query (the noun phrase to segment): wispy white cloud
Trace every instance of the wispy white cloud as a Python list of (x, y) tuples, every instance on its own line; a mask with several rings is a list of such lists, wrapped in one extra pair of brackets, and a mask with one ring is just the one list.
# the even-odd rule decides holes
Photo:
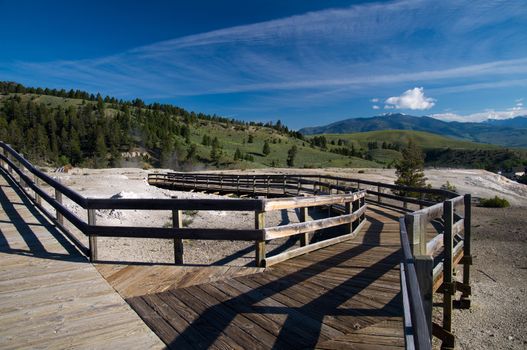
[[(275, 20), (228, 28), (182, 37), (137, 48), (115, 55), (93, 59), (71, 61), (7, 63), (0, 65), (0, 76), (23, 81), (47, 81), (57, 86), (69, 86), (89, 89), (119, 96), (141, 96), (145, 98), (175, 98), (182, 96), (241, 93), (268, 93), (270, 99), (277, 94), (296, 93), (298, 103), (302, 104), (313, 95), (346, 99), (349, 89), (356, 89), (354, 93), (374, 97), (379, 86), (396, 88), (400, 91), (400, 85), (427, 86), (439, 82), (439, 89), (475, 89), (488, 88), (497, 81), (513, 81), (527, 87), (527, 51), (516, 43), (527, 42), (527, 31), (518, 31), (516, 27), (502, 24), (527, 19), (527, 8), (522, 1), (508, 1), (506, 7), (499, 1), (488, 1), (477, 6), (470, 1), (431, 1), (403, 0), (390, 2), (355, 5), (348, 8), (323, 10)], [(422, 100), (403, 108), (430, 108), (435, 103), (422, 96)], [(498, 23), (502, 23), (500, 36), (483, 34)], [(404, 106), (411, 97), (400, 96), (401, 100), (391, 106)], [(372, 103), (380, 102), (379, 98), (373, 98)], [(283, 103), (291, 103), (289, 96)], [(474, 41), (474, 32), (480, 37)]]
[(372, 109), (376, 110), (380, 109), (380, 106), (376, 105), (374, 105), (373, 104)]
[(454, 113), (443, 113), (433, 114), (429, 116), (431, 117), (446, 121), (474, 122), (480, 122), (485, 121), (491, 119), (500, 120), (513, 118), (519, 116), (527, 116), (527, 109), (523, 108), (512, 107), (506, 110), (495, 110), (491, 109), (480, 112), (470, 114), (462, 115)]
[(389, 98), (385, 100), (386, 106), (392, 107), (398, 109), (422, 110), (426, 110), (432, 108), (435, 104), (435, 99), (424, 96), (424, 88), (420, 87), (415, 87), (415, 88), (407, 90), (399, 96), (394, 96)]

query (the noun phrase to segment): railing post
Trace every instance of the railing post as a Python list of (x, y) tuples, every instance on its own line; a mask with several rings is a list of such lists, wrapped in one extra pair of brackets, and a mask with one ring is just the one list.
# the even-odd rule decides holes
[(237, 195), (238, 195), (240, 194), (239, 189), (240, 182), (240, 178), (241, 177), (237, 176), (237, 186), (236, 184), (237, 191)]
[(429, 335), (430, 341), (432, 338), (432, 322), (433, 300), (433, 275), (434, 261), (432, 255), (420, 255), (418, 256), (414, 256), (414, 264), (422, 301), (428, 328)]
[[(22, 176), (19, 175), (19, 178), (20, 186), (23, 188), (27, 187), (27, 185), (25, 181), (23, 180)], [(18, 161), (18, 167), (21, 172), (25, 174), (26, 173), (25, 168), (20, 161), (19, 163)], [(25, 156), (23, 154), (19, 154), (23, 157)]]
[[(6, 150), (2, 147), (0, 147), (0, 154), (2, 154), (5, 158), (6, 156)], [(6, 164), (4, 160), (2, 159), (0, 159), (0, 167), (5, 168)]]
[[(174, 258), (175, 264), (183, 264), (183, 240), (180, 238), (174, 238)], [(183, 228), (182, 220), (183, 218), (183, 214), (181, 210), (175, 209), (173, 210), (172, 211), (172, 224), (173, 228)]]
[[(360, 207), (360, 199), (357, 199), (348, 204), (352, 207), (348, 209), (348, 205), (345, 206), (346, 213), (349, 211), (353, 212), (357, 211)], [(349, 232), (352, 232), (357, 228), (360, 223), (360, 217), (359, 220), (355, 220), (351, 225), (351, 231)]]
[[(37, 193), (35, 190), (35, 202), (40, 205), (41, 205), (41, 198)], [(39, 187), (40, 183), (40, 179), (35, 175), (34, 176), (34, 182), (36, 187)]]
[[(265, 239), (261, 238), (255, 242), (255, 261), (257, 267), (263, 267), (266, 254)], [(255, 211), (255, 229), (260, 230), (265, 228), (265, 211)], [(260, 199), (263, 197), (257, 197)]]
[[(310, 238), (310, 233), (306, 232), (300, 235), (300, 245), (302, 246), (306, 246), (309, 244)], [(306, 222), (308, 219), (308, 207), (301, 207), (303, 208), (299, 208), (300, 212), (300, 221), (302, 222)]]
[(270, 186), (270, 178), (271, 177), (267, 176), (267, 188), (266, 193), (267, 191), (267, 196), (269, 196)]
[(406, 223), (410, 246), (411, 246), (412, 254), (414, 256), (426, 255), (426, 222), (424, 217), (418, 214), (409, 213), (405, 215), (405, 223)]
[(287, 182), (285, 174), (283, 177), (283, 194), (286, 194), (286, 190)]
[[(463, 261), (462, 259), (463, 267), (463, 283), (466, 287), (470, 287), (470, 265), (472, 264), (471, 247), (471, 195), (467, 193), (464, 197), (464, 247), (463, 245), (464, 252)], [(466, 307), (470, 307), (470, 298), (469, 300), (470, 293), (468, 290), (464, 290), (461, 297), (463, 303)]]
[(452, 329), (452, 321), (453, 297), (455, 293), (455, 284), (453, 280), (453, 234), (452, 230), (453, 226), (453, 204), (451, 200), (448, 200), (443, 203), (444, 209), (443, 220), (444, 218), (444, 250), (443, 273), (443, 329), (451, 333)]
[[(353, 212), (353, 201), (349, 201), (344, 204), (345, 210), (344, 214), (347, 215), (352, 214)], [(358, 221), (358, 220), (355, 221), (345, 225), (344, 227), (345, 235), (354, 231), (354, 223)]]
[(378, 198), (378, 203), (382, 203), (381, 190), (382, 190), (380, 186), (377, 186)]
[(432, 319), (433, 297), (433, 257), (428, 255), (426, 251), (426, 223), (424, 215), (412, 214), (405, 214), (405, 222), (412, 254), (414, 258), (414, 262), (422, 300), (428, 327), (429, 335), (431, 340), (432, 334)]
[(297, 195), (298, 195), (300, 194), (301, 184), (298, 178), (297, 181)]
[[(422, 202), (424, 198), (424, 193), (421, 192), (419, 195), (419, 198)], [(421, 209), (423, 209), (423, 205), (421, 202), (419, 205), (420, 210)]]
[[(62, 194), (59, 190), (55, 189), (55, 198), (58, 203), (61, 204), (63, 203), (62, 198)], [(60, 225), (64, 225), (64, 219), (62, 214), (57, 210), (56, 211), (56, 217), (57, 221)]]
[(256, 178), (257, 177), (253, 176), (253, 195), (255, 195), (256, 191)]
[[(10, 174), (12, 174), (13, 171), (8, 162), (5, 162), (5, 170)], [(9, 154), (6, 149), (5, 151), (4, 149), (4, 155), (9, 161), (10, 157)]]
[[(96, 261), (98, 257), (97, 246), (97, 236), (92, 234), (90, 234), (89, 239), (89, 246), (90, 260), (92, 263)], [(95, 209), (88, 209), (88, 223), (91, 227), (96, 225), (96, 213)]]

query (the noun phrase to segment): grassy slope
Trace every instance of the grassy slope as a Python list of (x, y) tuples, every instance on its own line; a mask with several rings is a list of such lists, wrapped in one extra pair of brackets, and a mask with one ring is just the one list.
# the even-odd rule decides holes
[[(248, 153), (254, 157), (255, 162), (246, 162), (230, 163), (228, 167), (270, 167), (273, 161), (280, 167), (286, 167), (287, 152), (295, 144), (298, 150), (295, 160), (295, 167), (379, 167), (378, 163), (354, 157), (344, 157), (340, 155), (310, 147), (308, 142), (304, 142), (287, 136), (269, 128), (255, 127), (249, 127), (249, 130), (238, 130), (236, 125), (228, 126), (222, 123), (217, 123), (202, 121), (199, 127), (192, 129), (191, 140), (198, 145), (198, 155), (203, 158), (209, 158), (211, 148), (201, 145), (202, 137), (206, 134), (213, 138), (218, 136), (224, 152), (223, 162), (231, 161), (237, 147), (243, 153)], [(270, 145), (271, 153), (266, 157), (262, 152), (266, 139)], [(253, 135), (254, 143), (247, 143), (249, 132)]]
[[(499, 150), (504, 148), (499, 146), (459, 140), (438, 135), (426, 132), (405, 130), (384, 130), (380, 131), (375, 131), (359, 133), (343, 134), (326, 134), (324, 135), (329, 142), (333, 141), (337, 142), (339, 139), (346, 140), (350, 146), (352, 143), (356, 149), (361, 149), (368, 150), (368, 142), (378, 142), (379, 149), (373, 149), (366, 152), (371, 156), (374, 161), (387, 165), (395, 161), (400, 160), (402, 156), (400, 152), (392, 149), (381, 149), (381, 143), (386, 142), (389, 144), (398, 144), (402, 146), (406, 145), (411, 138), (425, 151), (443, 149), (459, 150), (463, 151), (482, 150)], [(450, 161), (447, 159), (440, 164), (449, 165)], [(327, 147), (336, 147), (330, 145)]]
[(426, 149), (446, 148), (459, 149), (495, 149), (502, 148), (499, 146), (458, 140), (426, 132), (403, 130), (384, 130), (380, 131), (375, 131), (359, 133), (345, 134), (326, 134), (325, 136), (329, 141), (341, 139), (348, 140), (363, 148), (367, 148), (368, 142), (379, 142), (380, 145), (384, 140), (388, 143), (404, 145), (408, 143), (409, 139), (413, 139), (421, 148)]
[[(308, 143), (298, 139), (290, 137), (273, 129), (265, 127), (252, 126), (241, 129), (239, 125), (234, 124), (228, 125), (224, 123), (203, 120), (199, 120), (197, 124), (191, 125), (191, 141), (196, 144), (197, 148), (198, 161), (194, 162), (198, 165), (204, 163), (211, 167), (210, 158), (211, 147), (201, 145), (202, 139), (205, 134), (213, 138), (217, 136), (223, 149), (223, 156), (220, 162), (220, 167), (233, 168), (257, 168), (270, 167), (273, 161), (277, 167), (286, 167), (287, 152), (295, 144), (298, 150), (295, 160), (294, 167), (308, 167), (312, 168), (325, 167), (381, 167), (379, 163), (355, 157), (346, 157), (316, 148), (311, 148)], [(24, 102), (30, 99), (36, 103), (42, 103), (51, 108), (61, 107), (65, 109), (71, 106), (78, 107), (84, 103), (82, 99), (65, 98), (47, 95), (27, 94), (18, 94)], [(254, 157), (254, 162), (246, 161), (233, 162), (233, 156), (237, 147), (244, 154), (248, 153)], [(262, 152), (265, 139), (270, 143), (271, 153), (266, 157)], [(106, 114), (109, 118), (118, 112), (107, 103)], [(188, 146), (181, 137), (174, 135), (185, 150)], [(249, 133), (253, 135), (254, 140), (252, 144), (247, 143)], [(92, 101), (85, 101), (86, 104), (96, 104)], [(0, 102), (6, 97), (0, 95)]]

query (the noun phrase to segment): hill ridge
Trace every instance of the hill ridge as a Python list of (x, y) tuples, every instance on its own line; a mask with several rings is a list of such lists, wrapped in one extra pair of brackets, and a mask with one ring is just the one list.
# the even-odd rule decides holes
[(312, 127), (300, 129), (299, 132), (305, 135), (324, 134), (350, 133), (383, 130), (409, 130), (422, 131), (458, 139), (482, 143), (495, 144), (507, 147), (514, 147), (527, 148), (527, 127), (511, 127), (508, 125), (527, 125), (527, 117), (522, 116), (512, 119), (507, 122), (503, 121), (494, 121), (482, 123), (466, 122), (447, 122), (427, 116), (418, 117), (404, 114), (397, 113), (371, 117), (357, 118), (350, 118), (332, 123), (324, 126)]

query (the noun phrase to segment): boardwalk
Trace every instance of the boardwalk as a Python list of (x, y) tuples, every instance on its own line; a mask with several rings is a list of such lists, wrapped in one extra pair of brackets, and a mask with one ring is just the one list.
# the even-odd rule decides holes
[(178, 289), (128, 298), (130, 304), (143, 319), (170, 348), (220, 348), (224, 349), (307, 348), (315, 347), (325, 349), (352, 348), (395, 348), (404, 347), (399, 275), (400, 248), (397, 218), (401, 213), (373, 206), (369, 209), (368, 224), (363, 232), (356, 239), (307, 254), (276, 265), (261, 273)]
[[(199, 349), (211, 348), (232, 349), (305, 348), (340, 349), (402, 348), (404, 344), (399, 270), (400, 252), (399, 232), (397, 219), (402, 213), (370, 204), (367, 215), (368, 222), (357, 238), (297, 257), (265, 269), (252, 268), (245, 271), (239, 268), (225, 267), (198, 268), (172, 266), (92, 265), (14, 188), (3, 174), (0, 178), (0, 201), (3, 209), (0, 215), (0, 313), (0, 348), (149, 348)], [(251, 275), (231, 277), (247, 273)]]
[(0, 348), (7, 349), (40, 348), (131, 349), (157, 349), (165, 347), (157, 336), (151, 331), (102, 277), (94, 267), (36, 210), (26, 198), (13, 188), (4, 174), (0, 169)]

